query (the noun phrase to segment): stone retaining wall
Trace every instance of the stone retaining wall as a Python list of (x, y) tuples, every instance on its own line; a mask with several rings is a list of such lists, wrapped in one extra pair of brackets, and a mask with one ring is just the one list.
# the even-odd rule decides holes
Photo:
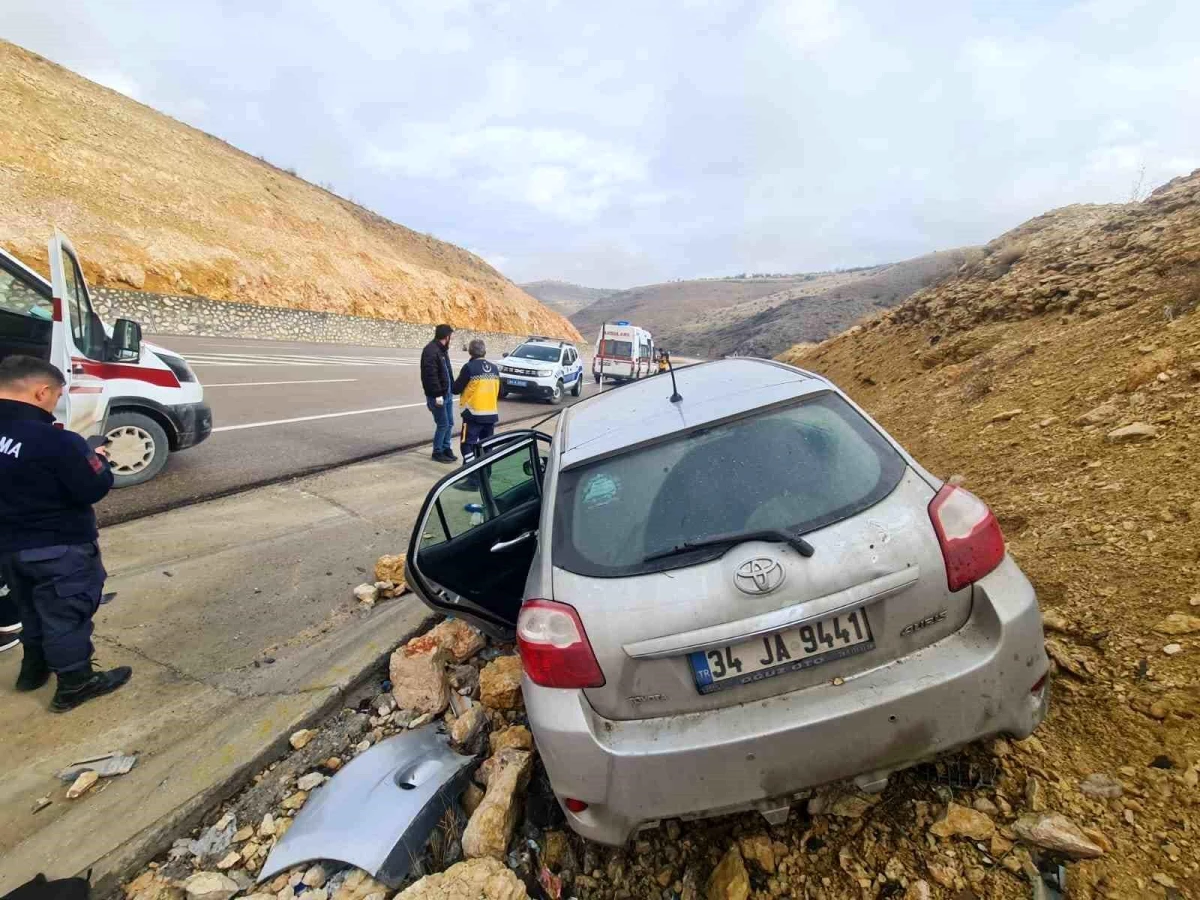
[[(404, 322), (351, 316), (332, 313), (213, 300), (196, 296), (165, 295), (113, 288), (102, 287), (91, 290), (95, 310), (107, 323), (121, 317), (139, 322), (147, 335), (184, 335), (324, 343), (337, 343), (385, 347), (420, 347), (432, 338), (434, 324)], [(458, 348), (474, 337), (481, 337), (488, 342), (490, 354), (494, 356), (525, 336), (476, 331), (456, 328), (453, 347)], [(593, 348), (580, 343), (580, 351), (590, 353)]]

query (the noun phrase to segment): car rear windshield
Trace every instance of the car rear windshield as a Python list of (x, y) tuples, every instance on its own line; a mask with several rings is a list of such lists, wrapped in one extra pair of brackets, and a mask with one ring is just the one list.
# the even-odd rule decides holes
[(558, 362), (561, 351), (560, 347), (554, 347), (525, 344), (518, 347), (510, 356), (515, 358), (551, 362)]
[(615, 577), (691, 565), (721, 556), (729, 546), (711, 547), (648, 561), (648, 557), (714, 536), (781, 528), (797, 534), (814, 531), (870, 507), (889, 494), (901, 479), (907, 463), (878, 431), (838, 395), (828, 392), (791, 407), (741, 418), (565, 471), (560, 475), (554, 526), (553, 564), (584, 576)]

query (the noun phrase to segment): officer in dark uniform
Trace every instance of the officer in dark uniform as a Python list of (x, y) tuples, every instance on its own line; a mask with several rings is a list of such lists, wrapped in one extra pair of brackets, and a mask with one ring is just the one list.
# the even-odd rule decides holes
[(58, 679), (50, 709), (61, 713), (124, 685), (132, 673), (128, 666), (100, 672), (92, 668), (92, 619), (100, 603), (106, 574), (101, 561), (93, 504), (109, 493), (114, 481), (102, 447), (94, 452), (80, 435), (55, 427), (53, 412), (63, 391), (64, 379), (58, 368), (40, 359), (17, 355), (0, 360), (0, 569), (22, 619), (23, 659), (16, 686), (19, 691), (34, 691), (46, 683), (52, 671)]

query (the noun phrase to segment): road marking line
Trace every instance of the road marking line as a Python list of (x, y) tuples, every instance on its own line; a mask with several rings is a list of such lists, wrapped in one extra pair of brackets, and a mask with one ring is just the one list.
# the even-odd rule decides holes
[(311, 421), (340, 417), (391, 411), (408, 408), (425, 407), (426, 403), (415, 403), (316, 415), (219, 427), (212, 429), (213, 433), (239, 430), (262, 427)]
[(349, 378), (343, 379), (327, 379), (305, 380), (262, 382), (240, 383), (203, 384), (203, 388), (229, 387), (252, 386), (264, 386), (287, 385), (310, 384), (335, 383), (355, 382), (359, 379)]

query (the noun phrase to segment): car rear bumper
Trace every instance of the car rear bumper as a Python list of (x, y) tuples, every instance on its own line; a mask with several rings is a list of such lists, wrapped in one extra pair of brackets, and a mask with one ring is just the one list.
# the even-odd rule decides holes
[(213, 428), (213, 418), (211, 408), (203, 402), (167, 406), (167, 410), (176, 429), (176, 450), (186, 449), (202, 442), (210, 436)]
[(862, 776), (863, 782), (879, 782), (888, 774), (974, 740), (998, 734), (1026, 737), (1039, 725), (1046, 712), (1046, 690), (1030, 691), (1048, 670), (1034, 588), (1008, 556), (1000, 567), (974, 586), (972, 615), (959, 631), (907, 657), (853, 677), (838, 685), (827, 683), (758, 702), (709, 712), (631, 721), (606, 720), (597, 715), (580, 692), (542, 688), (524, 680), (525, 699), (539, 749), (558, 797), (579, 799), (590, 805), (583, 813), (565, 812), (572, 827), (586, 838), (621, 845), (639, 825), (670, 817), (692, 818), (754, 808), (775, 808), (802, 790), (833, 781)]

